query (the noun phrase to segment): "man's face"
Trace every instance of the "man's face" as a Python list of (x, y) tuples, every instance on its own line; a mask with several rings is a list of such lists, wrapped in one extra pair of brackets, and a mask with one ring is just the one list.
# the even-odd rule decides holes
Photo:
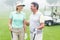
[(31, 9), (32, 11), (36, 10), (36, 8), (32, 3), (31, 5)]

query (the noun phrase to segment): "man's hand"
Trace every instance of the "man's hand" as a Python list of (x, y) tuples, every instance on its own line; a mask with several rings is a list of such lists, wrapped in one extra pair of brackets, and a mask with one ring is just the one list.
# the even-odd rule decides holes
[(40, 30), (44, 28), (44, 23), (40, 23), (42, 24), (38, 27), (37, 26), (38, 31), (40, 28)]
[(43, 28), (41, 27), (37, 27), (37, 30), (41, 30)]

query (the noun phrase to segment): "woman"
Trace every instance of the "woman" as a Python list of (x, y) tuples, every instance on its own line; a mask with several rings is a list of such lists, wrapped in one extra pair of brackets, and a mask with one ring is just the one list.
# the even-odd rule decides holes
[(16, 11), (15, 11), (10, 14), (9, 21), (9, 29), (12, 33), (12, 37), (13, 35), (12, 40), (24, 40), (24, 37), (25, 25), (26, 27), (25, 22), (25, 16), (23, 12), (22, 11), (22, 10), (25, 5), (24, 5), (20, 3), (19, 2), (16, 6)]

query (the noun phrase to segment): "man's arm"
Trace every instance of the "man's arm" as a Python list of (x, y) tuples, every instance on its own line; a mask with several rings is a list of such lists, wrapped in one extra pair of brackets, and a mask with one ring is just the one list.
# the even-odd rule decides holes
[(29, 26), (29, 21), (26, 21), (26, 25)]
[(29, 26), (29, 22), (25, 20), (24, 21), (24, 30), (26, 33), (26, 27)]
[(25, 21), (27, 20), (24, 20), (23, 23), (24, 23), (23, 28), (24, 26), (24, 32), (26, 32), (26, 22)]
[(42, 15), (40, 15), (40, 26), (36, 29), (40, 29), (44, 28), (44, 24), (45, 26), (44, 21), (44, 16)]
[(36, 29), (43, 29), (44, 27), (44, 23), (40, 23), (40, 26)]

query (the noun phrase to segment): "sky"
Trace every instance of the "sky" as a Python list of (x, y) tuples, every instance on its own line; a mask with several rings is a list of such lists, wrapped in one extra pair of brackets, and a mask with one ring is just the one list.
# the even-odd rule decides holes
[(47, 3), (46, 0), (28, 0), (30, 1), (26, 0), (24, 1), (27, 6), (29, 7), (32, 1), (33, 2), (37, 2), (39, 4), (40, 8), (44, 8), (44, 7), (46, 4)]
[[(46, 4), (46, 0), (24, 0), (24, 2), (23, 2), (26, 6), (23, 8), (27, 9), (25, 8), (30, 9), (30, 6), (31, 2), (37, 2), (40, 6), (40, 8), (44, 8), (45, 4)], [(9, 12), (9, 8), (8, 5), (5, 4), (5, 1), (7, 0), (0, 0), (0, 16), (6, 12), (8, 10)]]
[[(26, 5), (25, 8), (30, 8), (31, 1), (32, 2), (37, 2), (39, 4), (39, 8), (44, 8), (48, 3), (47, 4), (46, 0), (22, 0), (25, 2), (22, 2)], [(2, 11), (8, 9), (10, 8), (4, 3), (6, 2), (3, 2), (7, 0), (0, 0), (0, 11)]]
[[(41, 9), (44, 9), (46, 5), (49, 5), (46, 0), (22, 0), (25, 1), (23, 3), (26, 5), (24, 8), (26, 9), (30, 9), (31, 2), (37, 2), (39, 4), (39, 10), (41, 8)], [(0, 16), (6, 12), (9, 11), (12, 9), (9, 6), (5, 4), (5, 1), (7, 1), (7, 0), (0, 0)], [(14, 9), (15, 7), (13, 7), (13, 10), (16, 10)], [(59, 3), (60, 3), (60, 2)], [(60, 4), (59, 4), (60, 5)], [(16, 5), (15, 5), (16, 6)]]
[[(25, 8), (29, 7), (28, 8), (30, 7), (30, 3), (34, 1), (35, 2), (39, 3), (41, 9), (41, 6), (43, 8), (45, 6), (46, 2), (46, 0), (31, 0), (27, 1), (29, 0), (24, 0), (24, 4), (26, 5)], [(7, 1), (5, 0), (0, 0), (0, 11), (4, 11), (3, 10), (8, 8), (4, 1)]]
[(0, 11), (3, 11), (7, 9), (7, 8), (4, 1), (6, 0), (0, 0)]

